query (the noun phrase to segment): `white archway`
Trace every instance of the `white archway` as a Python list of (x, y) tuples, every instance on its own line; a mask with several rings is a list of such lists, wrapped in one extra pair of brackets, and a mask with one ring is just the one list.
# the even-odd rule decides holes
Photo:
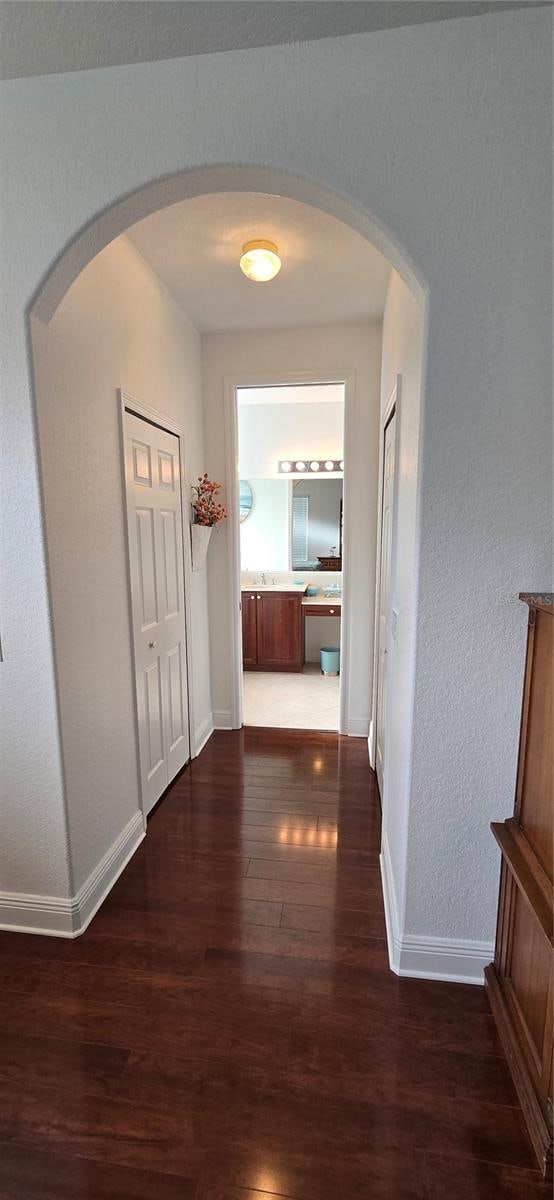
[[(188, 199), (216, 193), (237, 192), (252, 192), (278, 195), (310, 205), (347, 225), (373, 245), (387, 258), (423, 310), (426, 302), (426, 289), (421, 277), (407, 256), (392, 237), (371, 215), (352, 204), (345, 196), (304, 177), (284, 170), (252, 166), (222, 166), (185, 170), (147, 185), (120, 199), (86, 225), (66, 247), (41, 284), (27, 310), (30, 346), (48, 336), (48, 326), (57, 313), (71, 287), (100, 254), (131, 226), (150, 215)], [(39, 446), (45, 433), (39, 418), (43, 412), (41, 396), (41, 370), (39, 365), (33, 386)], [(71, 838), (72, 797), (66, 784), (66, 802), (69, 820), (69, 855), (72, 863), (75, 851)], [(56, 538), (63, 533), (67, 517), (67, 509), (58, 512)], [(344, 720), (341, 726), (346, 732), (350, 724), (355, 725), (358, 736), (366, 736), (357, 728), (364, 723)], [(83, 928), (81, 905), (77, 902), (76, 932)], [(63, 417), (64, 426), (72, 425), (71, 411), (65, 407)], [(45, 467), (43, 462), (43, 477), (52, 479), (54, 467)], [(60, 650), (58, 645), (56, 654), (58, 665), (58, 690), (62, 687), (60, 680)], [(230, 580), (225, 579), (223, 591), (231, 591)], [(77, 423), (73, 438), (82, 437)], [(83, 777), (81, 790), (84, 795), (88, 786)], [(69, 694), (66, 682), (64, 702), (67, 706)], [(50, 588), (55, 590), (51, 563)], [(59, 409), (53, 425), (63, 419)], [(234, 642), (231, 634), (230, 645), (223, 651), (227, 654)], [(83, 873), (76, 870), (76, 886)], [(368, 663), (369, 688), (371, 689), (371, 671)], [(376, 513), (367, 521), (374, 526)], [(367, 479), (377, 481), (372, 473), (367, 473)], [(122, 750), (122, 763), (129, 761)], [(117, 498), (114, 494), (111, 501), (117, 506)], [(54, 527), (47, 532), (49, 541)], [(116, 468), (112, 462), (112, 480)], [(343, 712), (348, 711), (347, 704), (343, 703)], [(374, 550), (368, 548), (370, 560)], [(138, 401), (146, 398), (137, 393)], [(231, 573), (228, 559), (226, 572)], [(371, 626), (370, 642), (374, 634)], [(372, 531), (368, 536), (371, 545)]]
[(85, 226), (68, 245), (51, 269), (35, 294), (28, 309), (28, 315), (49, 321), (68, 289), (88, 263), (107, 245), (132, 225), (157, 211), (187, 199), (216, 192), (258, 192), (284, 196), (318, 208), (348, 225), (374, 245), (387, 259), (404, 280), (418, 301), (424, 302), (427, 289), (422, 276), (407, 252), (390, 232), (368, 212), (352, 204), (346, 196), (309, 178), (286, 170), (252, 165), (223, 165), (193, 168), (165, 177), (136, 190), (119, 200)]

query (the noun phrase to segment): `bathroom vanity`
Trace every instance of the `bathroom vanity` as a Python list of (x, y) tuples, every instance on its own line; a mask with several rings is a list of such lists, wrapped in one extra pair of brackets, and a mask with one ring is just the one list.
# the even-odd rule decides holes
[(297, 587), (287, 588), (276, 586), (242, 590), (242, 613), (243, 665), (245, 670), (302, 671), (304, 660), (304, 628), (302, 602), (305, 589)]
[(306, 588), (288, 584), (255, 586), (250, 585), (241, 587), (243, 660), (244, 670), (283, 671), (302, 672), (305, 660), (305, 619), (311, 617), (340, 617), (341, 607), (340, 597), (330, 599), (320, 595), (313, 597), (306, 596)]

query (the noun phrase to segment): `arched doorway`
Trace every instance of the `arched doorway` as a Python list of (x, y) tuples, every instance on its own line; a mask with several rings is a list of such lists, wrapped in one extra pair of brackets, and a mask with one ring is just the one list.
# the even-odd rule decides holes
[[(369, 216), (354, 208), (341, 196), (290, 173), (256, 168), (215, 167), (185, 172), (159, 181), (119, 201), (82, 231), (57, 262), (35, 296), (29, 310), (30, 335), (35, 355), (35, 395), (40, 445), (43, 456), (43, 481), (46, 491), (57, 491), (49, 483), (54, 475), (52, 452), (49, 466), (45, 466), (44, 449), (49, 444), (52, 450), (56, 421), (62, 421), (69, 431), (73, 417), (70, 405), (55, 417), (55, 407), (44, 407), (41, 395), (42, 369), (35, 349), (46, 342), (69, 293), (78, 295), (80, 281), (109, 245), (115, 245), (122, 234), (140, 219), (183, 201), (216, 193), (251, 192), (284, 196), (327, 213), (383, 251), (394, 266), (402, 268), (402, 277), (420, 304), (424, 303), (424, 289), (407, 260)], [(93, 874), (102, 850), (113, 846), (117, 829), (113, 824), (114, 814), (110, 811), (94, 821), (94, 839), (87, 836), (89, 817), (85, 814), (82, 824), (83, 853), (76, 846), (77, 835), (70, 835), (72, 860), (75, 864), (75, 892)], [(81, 806), (92, 812), (92, 794), (85, 806), (82, 799), (89, 785), (80, 771), (83, 764), (87, 765), (86, 742), (81, 720), (81, 733), (64, 731), (64, 752), (68, 761), (79, 762), (75, 770), (68, 769), (68, 810), (72, 808), (72, 785), (81, 798)], [(108, 796), (114, 784), (95, 768), (101, 757), (98, 739), (93, 739), (95, 747), (88, 763), (88, 780), (94, 780), (95, 793)], [(60, 558), (53, 553), (50, 559), (54, 620), (62, 610), (61, 593), (68, 597), (68, 585), (61, 586), (55, 570)], [(71, 708), (70, 673), (61, 668), (63, 636), (57, 637), (58, 685), (66, 694), (60, 710)], [(114, 879), (141, 831), (135, 821), (131, 841), (125, 836), (122, 850), (114, 859)], [(125, 768), (119, 772), (127, 780), (131, 772), (131, 756), (136, 750), (127, 720)], [(129, 645), (129, 629), (123, 625), (123, 594), (120, 588), (118, 646)], [(125, 809), (118, 818), (124, 834), (132, 819), (132, 789), (128, 789)], [(62, 506), (56, 510), (57, 536), (63, 538), (66, 515), (72, 508), (65, 495), (65, 515)], [(229, 657), (229, 647), (217, 623), (217, 643), (214, 652), (219, 659)], [(211, 726), (202, 719), (196, 739), (198, 746)], [(367, 724), (362, 721), (354, 732), (359, 736), (367, 736)], [(133, 393), (138, 401), (146, 400), (138, 383)], [(119, 674), (124, 675), (129, 665), (123, 655)], [(101, 684), (95, 684), (99, 710), (101, 706)], [(67, 661), (71, 661), (76, 645), (68, 646)], [(76, 423), (73, 437), (78, 440), (83, 436)], [(116, 461), (111, 464), (111, 479), (116, 480)], [(95, 901), (87, 907), (88, 920), (95, 909)], [(89, 680), (95, 669), (90, 662), (86, 671)], [(97, 628), (97, 644), (102, 642), (102, 628)], [(229, 577), (223, 576), (223, 587), (230, 589)], [(129, 705), (122, 695), (119, 711)], [(370, 526), (376, 522), (376, 512), (367, 520)], [(355, 429), (349, 432), (354, 444), (356, 437)], [(53, 527), (47, 514), (47, 531)], [(112, 825), (104, 830), (108, 815)], [(102, 564), (99, 573), (109, 575)], [(110, 511), (116, 508), (115, 496)], [(126, 389), (126, 380), (118, 380)]]

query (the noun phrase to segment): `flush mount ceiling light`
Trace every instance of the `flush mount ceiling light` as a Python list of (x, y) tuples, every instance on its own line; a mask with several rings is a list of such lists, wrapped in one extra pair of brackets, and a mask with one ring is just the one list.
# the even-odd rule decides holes
[(245, 276), (249, 279), (256, 282), (266, 282), (271, 280), (277, 275), (281, 268), (281, 260), (278, 253), (278, 248), (276, 244), (270, 241), (262, 239), (255, 239), (244, 244), (240, 261), (240, 267)]

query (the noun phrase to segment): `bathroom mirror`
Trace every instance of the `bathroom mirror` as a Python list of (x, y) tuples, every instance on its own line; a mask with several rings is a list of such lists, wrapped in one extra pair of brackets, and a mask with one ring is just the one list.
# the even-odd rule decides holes
[(246, 571), (340, 571), (342, 564), (342, 510), (343, 480), (339, 479), (305, 477), (301, 479), (255, 479), (248, 485), (256, 505), (251, 504), (247, 514), (251, 518), (245, 523), (242, 514), (243, 502), (241, 481), (240, 502), (240, 518), (241, 570)]
[(239, 508), (240, 522), (243, 523), (251, 513), (253, 505), (253, 493), (249, 482), (245, 480), (239, 480)]

